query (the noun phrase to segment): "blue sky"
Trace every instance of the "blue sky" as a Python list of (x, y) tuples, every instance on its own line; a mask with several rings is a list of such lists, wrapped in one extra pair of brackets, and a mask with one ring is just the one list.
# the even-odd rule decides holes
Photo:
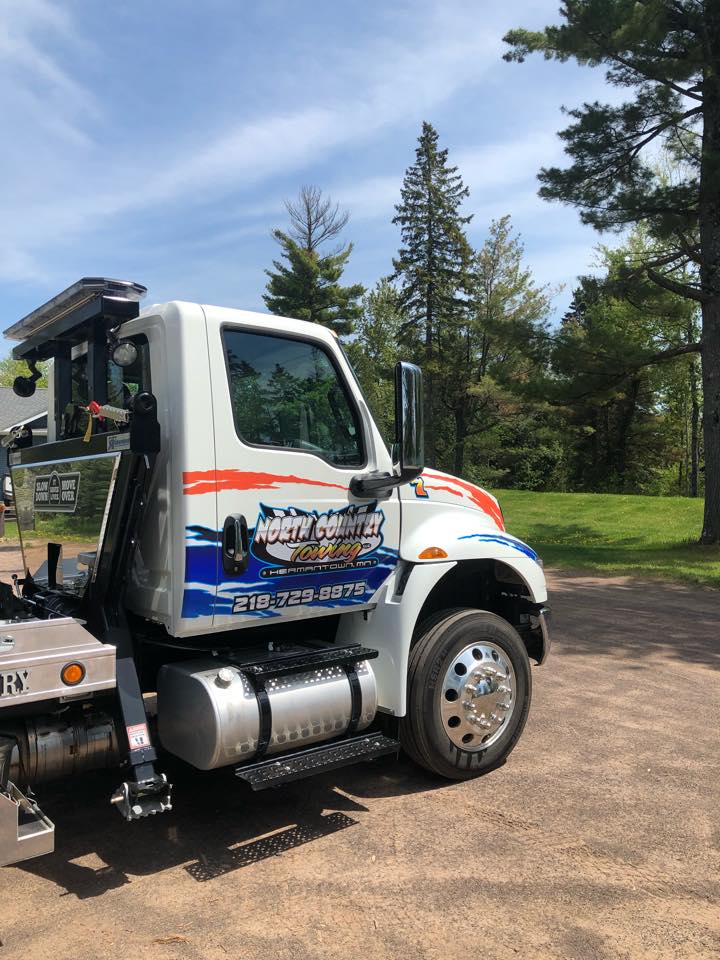
[[(539, 283), (565, 287), (555, 309), (565, 306), (574, 277), (591, 266), (598, 235), (580, 225), (576, 211), (538, 200), (535, 176), (540, 165), (563, 162), (556, 131), (565, 124), (559, 107), (608, 96), (602, 72), (532, 59), (522, 66), (504, 63), (501, 36), (512, 26), (538, 27), (557, 20), (558, 0), (392, 0), (307, 0), (161, 0), (114, 3), (91, 0), (0, 0), (0, 106), (4, 129), (0, 163), (0, 280), (1, 330), (82, 275), (102, 275), (138, 280), (149, 287), (148, 303), (178, 298), (263, 310), (264, 270), (278, 251), (268, 231), (285, 223), (283, 204), (304, 183), (317, 184), (352, 212), (346, 235), (356, 246), (345, 278), (370, 285), (389, 271), (400, 237), (391, 222), (405, 168), (412, 162), (421, 121), (433, 122), (470, 189), (471, 241), (481, 243), (491, 219), (509, 213), (525, 242), (527, 259)], [(0, 356), (12, 345), (0, 341)]]

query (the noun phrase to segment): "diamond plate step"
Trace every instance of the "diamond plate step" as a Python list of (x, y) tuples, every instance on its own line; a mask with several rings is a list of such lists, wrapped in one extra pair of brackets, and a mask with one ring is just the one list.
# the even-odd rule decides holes
[(378, 657), (378, 650), (355, 645), (348, 647), (325, 647), (312, 649), (304, 653), (292, 653), (288, 655), (277, 654), (270, 658), (255, 662), (247, 663), (236, 657), (226, 657), (245, 673), (259, 680), (263, 680), (339, 665), (347, 665)]
[(397, 752), (400, 748), (399, 742), (380, 733), (372, 733), (329, 744), (324, 744), (281, 757), (239, 767), (235, 771), (236, 776), (246, 781), (256, 791), (311, 776), (324, 771), (340, 768), (354, 763)]

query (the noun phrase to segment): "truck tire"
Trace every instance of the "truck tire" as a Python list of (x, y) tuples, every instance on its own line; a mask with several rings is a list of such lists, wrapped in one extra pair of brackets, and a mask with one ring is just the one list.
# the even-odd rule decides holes
[(515, 746), (524, 728), (531, 701), (531, 671), (526, 649), (519, 635), (509, 623), (493, 613), (467, 608), (457, 608), (439, 612), (421, 627), (421, 635), (410, 651), (408, 674), (408, 702), (406, 716), (400, 721), (400, 739), (407, 754), (427, 770), (453, 780), (470, 779), (499, 765)]

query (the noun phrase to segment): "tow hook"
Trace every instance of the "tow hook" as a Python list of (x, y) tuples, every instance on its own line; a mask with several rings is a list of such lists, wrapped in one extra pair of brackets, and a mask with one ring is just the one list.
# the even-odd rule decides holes
[(172, 785), (168, 783), (165, 773), (149, 780), (123, 782), (111, 797), (111, 803), (115, 805), (123, 818), (129, 821), (172, 810), (171, 793)]

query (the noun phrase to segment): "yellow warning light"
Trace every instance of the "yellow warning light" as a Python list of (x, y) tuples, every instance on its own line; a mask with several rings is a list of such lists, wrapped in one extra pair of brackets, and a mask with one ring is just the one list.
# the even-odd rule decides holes
[(72, 662), (65, 665), (61, 671), (61, 678), (63, 683), (69, 686), (74, 686), (80, 683), (85, 678), (86, 672), (85, 668), (80, 662)]
[(442, 548), (435, 546), (431, 546), (422, 550), (418, 555), (419, 559), (423, 560), (444, 559), (448, 557), (447, 552)]

